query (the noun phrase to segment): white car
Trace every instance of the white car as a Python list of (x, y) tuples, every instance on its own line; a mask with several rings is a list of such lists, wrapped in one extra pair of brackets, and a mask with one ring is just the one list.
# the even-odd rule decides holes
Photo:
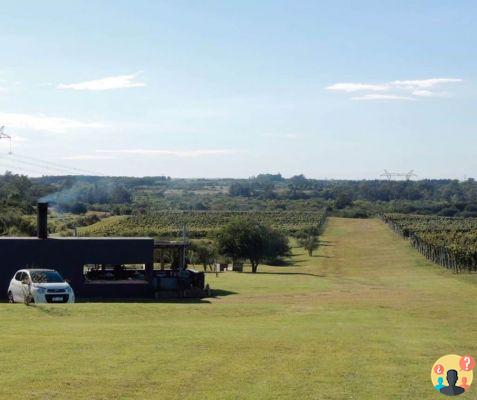
[(16, 272), (10, 283), (8, 291), (8, 299), (10, 303), (21, 302), (25, 302), (25, 299), (29, 297), (31, 302), (38, 303), (75, 303), (75, 296), (72, 288), (57, 271), (49, 269), (23, 269)]

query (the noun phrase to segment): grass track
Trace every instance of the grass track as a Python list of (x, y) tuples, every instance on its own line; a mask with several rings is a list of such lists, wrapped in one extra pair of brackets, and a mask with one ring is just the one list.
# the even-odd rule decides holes
[[(450, 353), (477, 355), (477, 275), (455, 275), (428, 262), (378, 220), (357, 220), (331, 218), (323, 238), (324, 244), (312, 259), (296, 248), (291, 267), (262, 267), (259, 274), (224, 273), (218, 277), (208, 273), (208, 280), (212, 287), (222, 289), (221, 296), (207, 302), (193, 303), (100, 303), (33, 307), (0, 304), (1, 343), (0, 348), (0, 399), (380, 399), (435, 399), (437, 395), (430, 383), (430, 367), (439, 356)], [(473, 387), (463, 398), (477, 399), (477, 387)]]

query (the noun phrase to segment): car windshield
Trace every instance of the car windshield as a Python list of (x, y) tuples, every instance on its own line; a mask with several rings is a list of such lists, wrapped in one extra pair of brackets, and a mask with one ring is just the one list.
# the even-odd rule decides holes
[(33, 283), (63, 283), (64, 279), (62, 277), (58, 272), (54, 271), (32, 271), (31, 273), (30, 271), (31, 278)]

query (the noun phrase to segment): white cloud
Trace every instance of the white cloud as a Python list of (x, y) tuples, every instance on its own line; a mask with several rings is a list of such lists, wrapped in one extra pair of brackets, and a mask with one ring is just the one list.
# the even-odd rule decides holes
[(40, 82), (42, 83), (38, 83), (34, 86), (41, 87), (48, 87), (55, 86), (55, 84), (51, 82)]
[(423, 89), (416, 89), (418, 90), (414, 90), (412, 93), (413, 96), (422, 97), (443, 97), (447, 96), (447, 92), (436, 92)]
[(292, 133), (280, 134), (282, 133), (264, 133), (262, 136), (269, 138), (282, 139), (297, 139), (301, 136), (300, 135)]
[(451, 83), (457, 83), (462, 82), (462, 79), (454, 78), (431, 78), (433, 79), (415, 80), (405, 80), (401, 81), (399, 80), (390, 82), (391, 85), (397, 87), (402, 87), (411, 89), (418, 88), (430, 88), (440, 84)]
[(236, 150), (226, 149), (204, 149), (182, 150), (151, 149), (120, 149), (118, 150), (97, 150), (98, 153), (114, 154), (133, 155), (149, 155), (168, 156), (188, 158), (209, 156), (222, 155), (228, 155), (236, 153)]
[(67, 156), (61, 158), (67, 160), (109, 160), (116, 159), (116, 157), (114, 156), (100, 155), (75, 155), (71, 156)]
[(60, 84), (56, 87), (59, 89), (85, 90), (92, 91), (101, 91), (117, 89), (140, 87), (146, 86), (145, 82), (136, 82), (135, 79), (139, 73), (127, 75), (112, 76), (94, 80), (68, 84)]
[(51, 117), (40, 114), (8, 113), (0, 113), (0, 124), (8, 127), (9, 128), (30, 130), (41, 131), (45, 131), (55, 133), (64, 133), (71, 130), (83, 128), (102, 128), (106, 125), (96, 122), (88, 122), (66, 118), (58, 117)]
[(418, 90), (414, 90), (412, 93), (413, 96), (424, 97), (431, 97), (435, 96), (436, 93), (428, 90), (420, 89)]
[(351, 100), (367, 100), (365, 101), (372, 100), (397, 100), (412, 101), (416, 100), (415, 98), (407, 96), (403, 96), (390, 94), (366, 94), (362, 96), (352, 97)]
[(389, 86), (386, 84), (377, 84), (355, 83), (337, 83), (326, 87), (327, 90), (342, 91), (346, 92), (365, 91), (383, 91), (389, 89)]
[[(438, 92), (430, 90), (439, 85), (462, 82), (461, 78), (429, 78), (431, 79), (413, 80), (398, 80), (382, 83), (337, 83), (324, 88), (328, 90), (340, 91), (348, 93), (355, 92), (363, 92), (363, 95), (359, 96), (351, 97), (352, 100), (413, 100), (417, 98), (430, 97), (444, 97), (449, 93), (445, 92)], [(373, 92), (384, 92), (379, 94)]]

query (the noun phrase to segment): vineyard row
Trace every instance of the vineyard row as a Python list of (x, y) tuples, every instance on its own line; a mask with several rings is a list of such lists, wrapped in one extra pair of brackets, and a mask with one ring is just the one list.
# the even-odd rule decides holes
[(463, 271), (477, 271), (477, 218), (459, 218), (428, 216), (422, 216), (395, 214), (385, 214), (382, 218), (396, 233), (409, 240), (410, 244), (428, 259), (444, 267), (452, 270), (457, 273)]
[(145, 236), (167, 238), (181, 237), (184, 228), (189, 238), (199, 238), (204, 237), (216, 231), (232, 220), (238, 218), (246, 218), (272, 227), (288, 235), (293, 235), (310, 228), (321, 228), (326, 218), (326, 210), (321, 211), (303, 212), (288, 211), (272, 212), (263, 211), (243, 212), (224, 211), (220, 212), (182, 211), (167, 211), (133, 215), (129, 216), (118, 216), (107, 218), (97, 223), (79, 229), (80, 236)]

